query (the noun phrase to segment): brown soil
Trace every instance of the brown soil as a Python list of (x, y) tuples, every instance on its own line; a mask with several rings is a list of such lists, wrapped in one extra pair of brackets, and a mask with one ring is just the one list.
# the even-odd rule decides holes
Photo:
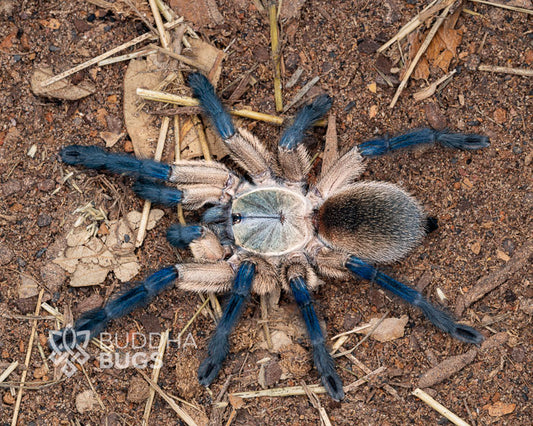
[[(425, 85), (412, 80), (394, 109), (387, 108), (396, 90), (380, 82), (373, 51), (415, 15), (423, 2), (393, 0), (386, 2), (377, 1), (307, 0), (300, 17), (284, 26), (283, 51), (286, 81), (298, 66), (305, 70), (297, 86), (283, 91), (287, 102), (307, 80), (320, 75), (319, 88), (333, 96), (340, 144), (343, 150), (376, 136), (445, 122), (450, 129), (489, 135), (492, 146), (477, 152), (456, 151), (435, 147), (397, 153), (369, 161), (364, 178), (399, 183), (419, 199), (431, 215), (438, 217), (440, 227), (403, 261), (383, 269), (407, 283), (427, 285), (423, 292), (436, 301), (438, 287), (448, 297), (444, 302), (452, 311), (456, 300), (475, 285), (479, 278), (499, 271), (532, 235), (532, 78), (475, 71), (475, 64), (482, 63), (532, 69), (533, 55), (531, 20), (524, 14), (467, 2), (467, 8), (482, 15), (462, 13), (457, 24), (466, 30), (451, 65), (460, 69), (447, 86), (430, 98), (418, 103), (410, 96)], [(71, 78), (92, 80), (98, 89), (94, 95), (72, 103), (36, 97), (29, 88), (33, 67), (47, 63), (58, 73), (114, 47), (146, 31), (138, 22), (109, 15), (87, 19), (100, 10), (87, 2), (30, 0), (0, 7), (0, 111), (0, 309), (1, 315), (0, 373), (15, 360), (21, 364), (6, 381), (20, 381), (32, 324), (19, 315), (34, 312), (36, 298), (20, 299), (18, 290), (22, 275), (30, 276), (50, 291), (49, 303), (61, 311), (97, 294), (106, 299), (119, 285), (111, 273), (104, 287), (71, 288), (59, 271), (47, 269), (61, 239), (71, 228), (77, 216), (73, 211), (93, 200), (113, 217), (143, 205), (129, 189), (130, 179), (67, 168), (58, 161), (58, 149), (72, 143), (104, 145), (98, 134), (109, 129), (105, 116), (122, 120), (121, 98), (125, 63), (80, 72)], [(329, 337), (391, 310), (391, 317), (411, 316), (404, 337), (384, 344), (368, 338), (353, 354), (369, 368), (388, 367), (384, 375), (350, 393), (340, 404), (323, 395), (318, 397), (334, 424), (446, 424), (446, 420), (411, 394), (421, 374), (448, 357), (466, 353), (470, 348), (440, 333), (416, 311), (383, 294), (366, 281), (330, 282), (316, 293), (318, 312), (325, 318)], [(523, 425), (532, 423), (533, 332), (531, 326), (533, 268), (528, 264), (462, 314), (488, 337), (499, 331), (508, 334), (507, 342), (480, 353), (465, 368), (432, 388), (435, 399), (470, 423)], [(52, 371), (43, 375), (37, 341), (47, 356), (46, 335), (56, 324), (51, 320), (40, 320), (26, 380), (38, 386), (23, 393), (18, 424), (140, 424), (145, 406), (135, 370), (104, 370), (92, 361), (83, 365), (103, 405), (81, 414), (76, 408), (76, 397), (90, 387), (83, 373), (44, 388), (38, 383), (52, 379)], [(268, 21), (249, 2), (225, 0), (217, 2), (226, 23), (200, 29), (209, 41), (222, 48), (232, 44), (218, 86), (224, 88), (253, 66), (257, 83), (241, 100), (254, 109), (274, 114)], [(224, 424), (230, 416), (231, 408), (214, 412), (211, 394), (196, 383), (196, 368), (203, 357), (214, 322), (201, 314), (190, 328), (199, 350), (169, 348), (158, 382), (165, 391), (202, 406), (208, 417)], [(215, 398), (232, 372), (229, 393), (259, 389), (257, 361), (267, 353), (256, 348), (261, 340), (259, 299), (253, 298), (233, 336), (232, 351), (211, 390)], [(109, 329), (123, 338), (131, 331), (172, 327), (175, 336), (199, 307), (199, 298), (171, 290), (146, 309), (114, 322)], [(232, 424), (319, 424), (318, 412), (305, 397), (249, 399), (237, 412)], [(174, 214), (170, 210), (137, 251), (143, 267), (139, 279), (160, 266), (174, 263), (177, 254), (165, 242), (165, 230)], [(177, 416), (165, 401), (156, 396), (150, 419), (150, 424), (178, 424)], [(10, 424), (15, 404), (11, 389), (1, 387), (0, 424)], [(280, 128), (263, 124), (247, 124), (270, 146), (278, 140)], [(339, 358), (339, 371), (346, 385), (365, 374), (345, 358)], [(63, 182), (62, 175), (72, 171), (83, 194)], [(315, 132), (313, 153), (323, 149), (324, 131)], [(307, 384), (319, 381), (315, 369), (303, 370)], [(283, 295), (279, 304), (296, 314), (291, 298)], [(497, 416), (493, 409), (515, 405), (511, 413)], [(276, 386), (298, 385), (299, 379), (279, 381)], [(384, 389), (386, 383), (397, 391), (399, 400)], [(38, 147), (33, 159), (26, 154), (34, 143)], [(443, 74), (432, 69), (431, 82)], [(376, 94), (366, 86), (378, 81)], [(113, 150), (124, 151), (123, 140)], [(307, 339), (296, 342), (308, 349)]]

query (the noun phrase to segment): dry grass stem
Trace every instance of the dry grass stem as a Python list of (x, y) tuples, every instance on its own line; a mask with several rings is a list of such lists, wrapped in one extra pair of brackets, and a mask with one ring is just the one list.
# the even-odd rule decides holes
[(529, 69), (525, 69), (506, 67), (487, 65), (482, 64), (478, 66), (478, 71), (485, 71), (499, 73), (512, 74), (522, 76), (533, 77), (533, 70)]
[[(135, 246), (140, 247), (143, 243), (146, 232), (151, 205), (151, 201), (145, 201), (141, 218), (141, 220), (137, 234)], [(160, 132), (154, 156), (154, 161), (160, 161), (162, 156), (163, 151), (165, 142), (167, 135), (170, 122), (170, 117), (163, 117), (161, 125)]]
[(444, 20), (449, 13), (453, 3), (453, 1), (447, 1), (447, 3), (451, 3), (444, 9), (440, 15), (436, 20), (432, 28), (429, 32), (412, 61), (401, 81), (390, 105), (389, 104), (389, 108), (393, 108), (395, 105), (400, 95), (407, 84), (408, 81), (418, 62), (427, 49), (429, 45), (433, 39)]
[(175, 12), (161, 0), (154, 0), (157, 5), (160, 11), (161, 15), (169, 22), (177, 18), (177, 16)]
[(472, 2), (477, 3), (484, 4), (492, 6), (510, 10), (525, 13), (531, 15), (533, 15), (533, 10), (514, 6), (498, 3), (482, 0), (471, 0)]
[[(152, 376), (152, 380), (157, 383), (162, 365), (163, 361), (164, 354), (166, 349), (170, 331), (169, 329), (168, 329), (161, 333), (158, 349), (158, 353), (153, 370)], [(143, 416), (143, 425), (148, 425), (148, 422), (153, 403), (155, 396), (155, 390), (151, 387), (149, 396), (146, 402), (145, 408)]]
[(326, 410), (322, 406), (317, 396), (313, 393), (309, 391), (308, 387), (304, 381), (300, 382), (307, 396), (314, 408), (318, 410), (322, 425), (329, 426), (333, 426), (328, 416)]
[[(197, 99), (190, 97), (171, 94), (157, 91), (138, 88), (137, 91), (137, 95), (146, 100), (151, 100), (161, 102), (174, 104), (182, 106), (190, 106), (197, 107), (201, 105)], [(284, 118), (254, 111), (241, 109), (241, 110), (230, 109), (229, 112), (233, 115), (254, 120), (267, 122), (278, 125), (282, 125), (284, 122)]]
[[(390, 313), (389, 309), (374, 325), (369, 331), (354, 347), (347, 351), (342, 352), (334, 355), (333, 357), (335, 358), (350, 354), (365, 341), (372, 335), (374, 331), (378, 328), (388, 315)], [(350, 331), (346, 333), (350, 333), (352, 331)], [(367, 328), (368, 327), (364, 327), (363, 329)]]
[(436, 81), (432, 83), (427, 87), (413, 94), (413, 98), (417, 101), (421, 101), (430, 97), (434, 94), (438, 86), (446, 81), (452, 77), (458, 71), (455, 69), (450, 72)]
[(105, 413), (106, 409), (106, 408), (97, 392), (92, 383), (85, 368), (83, 364), (79, 364), (80, 367), (86, 379), (101, 408)]
[(301, 88), (291, 101), (287, 104), (283, 110), (283, 113), (287, 111), (293, 106), (300, 101), (315, 84), (319, 81), (320, 77), (316, 76)]
[(132, 53), (114, 57), (103, 60), (97, 63), (98, 66), (103, 66), (112, 64), (125, 61), (150, 55), (158, 51), (155, 49), (145, 48), (147, 49), (142, 49)]
[[(19, 389), (16, 400), (12, 419), (11, 426), (16, 426), (21, 403), (24, 386), (29, 369), (29, 365), (31, 357), (31, 353), (33, 348), (33, 344), (37, 325), (37, 320), (34, 320), (29, 340), (25, 359), (24, 368), (22, 372), (21, 379), (21, 386)], [(41, 289), (38, 298), (34, 314), (36, 316), (38, 316), (40, 312), (42, 300), (44, 293), (44, 289)]]
[(8, 366), (0, 376), (0, 383), (4, 381), (17, 367), (19, 364), (19, 362), (18, 361), (14, 361)]
[[(181, 158), (181, 146), (180, 123), (180, 117), (176, 115), (174, 118), (174, 125), (175, 147), (175, 161), (179, 161)], [(186, 225), (183, 208), (180, 202), (177, 206), (177, 212), (178, 220), (181, 225)]]
[(194, 321), (201, 312), (207, 305), (209, 301), (209, 299), (205, 299), (202, 304), (197, 310), (179, 333), (178, 335), (178, 339), (179, 341), (181, 337)]
[(277, 10), (276, 2), (271, 2), (269, 6), (269, 18), (271, 42), (272, 59), (274, 68), (274, 94), (276, 110), (278, 112), (283, 111), (282, 90), (281, 79), (280, 57), (279, 36), (279, 32)]
[[(130, 47), (153, 38), (155, 36), (150, 32), (148, 32), (108, 51), (83, 63), (61, 73), (41, 83), (41, 87), (46, 87), (71, 75), (75, 73), (91, 66), (103, 60), (112, 56), (117, 53)], [(171, 29), (183, 22), (183, 18), (181, 17), (164, 25), (166, 29)]]
[(450, 421), (456, 425), (461, 426), (469, 426), (469, 424), (438, 402), (425, 392), (419, 388), (417, 388), (411, 393), (420, 399), (432, 408), (445, 417)]
[(153, 381), (141, 370), (137, 368), (137, 370), (150, 385), (169, 405), (187, 425), (193, 426), (197, 426), (197, 424), (191, 416), (185, 411), (168, 395)]
[(434, 0), (416, 16), (399, 30), (397, 34), (389, 40), (377, 50), (378, 53), (382, 52), (396, 42), (400, 41), (407, 36), (421, 25), (428, 19), (435, 14), (447, 6), (452, 2), (448, 0), (444, 2), (441, 0)]
[(170, 45), (170, 39), (168, 34), (164, 26), (159, 9), (157, 5), (155, 0), (148, 0), (156, 25), (159, 35), (161, 45), (165, 48), (168, 49)]
[(370, 378), (380, 374), (386, 370), (386, 366), (382, 366), (377, 369), (369, 373), (360, 379), (346, 386), (344, 386), (344, 392), (347, 393), (366, 383)]
[(151, 43), (148, 47), (153, 48), (162, 53), (172, 58), (180, 61), (195, 68), (200, 69), (202, 68), (202, 64), (195, 60), (186, 56), (179, 54), (173, 52), (167, 48), (165, 48), (152, 44)]
[(268, 315), (267, 296), (263, 294), (260, 297), (261, 310), (261, 314), (262, 324), (268, 349), (272, 350), (273, 347), (269, 328), (268, 323)]

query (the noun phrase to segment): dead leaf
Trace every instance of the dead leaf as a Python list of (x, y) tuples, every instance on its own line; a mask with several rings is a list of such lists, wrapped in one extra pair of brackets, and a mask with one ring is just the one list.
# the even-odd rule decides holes
[(100, 132), (100, 137), (105, 141), (106, 145), (107, 148), (114, 146), (121, 138), (125, 136), (125, 134), (123, 133), (119, 133), (119, 134), (111, 132), (107, 132), (103, 131), (105, 132)]
[(46, 87), (42, 87), (41, 83), (54, 76), (52, 69), (48, 67), (35, 68), (31, 81), (31, 87), (34, 94), (38, 96), (68, 100), (78, 100), (93, 94), (96, 90), (95, 85), (89, 81), (83, 81), (76, 86), (66, 79), (63, 79)]
[(499, 417), (508, 414), (512, 413), (515, 409), (516, 408), (516, 404), (512, 403), (506, 403), (499, 401), (491, 405), (485, 405), (483, 408), (487, 409), (490, 416), (493, 417)]
[(153, 60), (152, 55), (149, 55), (146, 60), (131, 60), (126, 71), (124, 79), (124, 119), (126, 128), (133, 144), (135, 155), (139, 158), (152, 158), (155, 148), (159, 133), (158, 118), (143, 111), (138, 111), (138, 106), (139, 98), (136, 92), (137, 88), (154, 89), (158, 84), (162, 82), (165, 76), (163, 70), (160, 70)]
[[(409, 46), (409, 52), (408, 54), (409, 60), (402, 69), (401, 78), (403, 78), (403, 75), (408, 68), (410, 64), (415, 57), (422, 43), (423, 37), (421, 33), (417, 31), (412, 33), (408, 36)], [(429, 76), (429, 65), (427, 60), (423, 54), (416, 66), (412, 76), (416, 80), (423, 79), (427, 79)]]
[(182, 54), (192, 59), (200, 65), (200, 70), (204, 72), (209, 78), (209, 79), (215, 88), (217, 86), (221, 71), (223, 61), (227, 55), (223, 51), (200, 39), (192, 38), (188, 37), (187, 40), (192, 48), (184, 50)]
[(238, 409), (242, 408), (244, 405), (244, 399), (240, 397), (235, 395), (229, 394), (228, 397), (228, 399), (230, 403), (233, 408)]
[(35, 296), (39, 294), (39, 287), (37, 282), (30, 276), (23, 274), (20, 274), (21, 282), (18, 289), (18, 295), (20, 299), (29, 298)]
[[(404, 315), (399, 318), (387, 318), (381, 322), (381, 323), (372, 333), (370, 337), (381, 342), (391, 341), (404, 336), (404, 330), (408, 320), (408, 315)], [(367, 334), (373, 329), (380, 319), (378, 318), (372, 318), (369, 323), (361, 325), (361, 327), (368, 326), (358, 333)]]
[(169, 2), (170, 6), (178, 15), (183, 16), (186, 20), (190, 21), (200, 27), (211, 25), (219, 25), (224, 23), (224, 19), (219, 11), (215, 0), (197, 0), (193, 1), (187, 0), (170, 0)]

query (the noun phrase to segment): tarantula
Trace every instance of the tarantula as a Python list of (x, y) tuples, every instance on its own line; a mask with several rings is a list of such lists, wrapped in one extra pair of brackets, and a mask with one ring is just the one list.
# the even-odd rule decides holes
[[(428, 230), (428, 218), (417, 201), (401, 188), (390, 183), (367, 181), (354, 182), (362, 174), (365, 164), (364, 159), (408, 146), (437, 142), (447, 147), (473, 150), (489, 146), (488, 137), (421, 129), (400, 136), (369, 141), (354, 147), (337, 159), (331, 168), (323, 172), (316, 184), (309, 186), (305, 180), (310, 167), (309, 153), (302, 142), (306, 130), (329, 111), (332, 102), (329, 96), (323, 94), (302, 108), (282, 135), (276, 155), (269, 151), (248, 131), (235, 127), (208, 79), (200, 73), (192, 73), (189, 78), (191, 88), (229, 150), (231, 158), (245, 171), (244, 175), (237, 174), (221, 163), (198, 160), (180, 160), (171, 165), (126, 155), (109, 153), (98, 147), (73, 145), (62, 149), (61, 158), (64, 163), (138, 177), (133, 190), (142, 198), (167, 206), (182, 204), (185, 209), (197, 209), (208, 204), (200, 224), (187, 226), (173, 225), (167, 235), (170, 244), (182, 248), (190, 247), (196, 257), (193, 261), (163, 268), (151, 275), (138, 285), (109, 300), (106, 305), (82, 315), (69, 330), (69, 338), (50, 342), (63, 350), (71, 348), (100, 333), (110, 321), (145, 305), (161, 292), (175, 285), (181, 289), (197, 292), (230, 292), (229, 299), (208, 345), (208, 356), (200, 365), (198, 373), (199, 383), (207, 386), (214, 381), (229, 350), (229, 337), (252, 291), (262, 296), (280, 286), (292, 294), (304, 319), (313, 352), (314, 362), (326, 390), (333, 399), (340, 400), (344, 397), (342, 382), (337, 373), (318, 320), (310, 293), (325, 279), (344, 278), (351, 274), (376, 283), (405, 301), (419, 308), (435, 326), (463, 342), (479, 344), (484, 337), (475, 329), (457, 322), (447, 313), (435, 307), (419, 292), (378, 271), (372, 264), (397, 261), (416, 245)], [(199, 258), (198, 242), (210, 245), (219, 255), (215, 261)], [(165, 186), (159, 182), (170, 182), (178, 188)]]

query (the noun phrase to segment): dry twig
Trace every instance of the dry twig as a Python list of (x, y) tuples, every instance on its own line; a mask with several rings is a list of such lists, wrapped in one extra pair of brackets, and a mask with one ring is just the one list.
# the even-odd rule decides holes
[(438, 412), (449, 420), (456, 425), (461, 426), (469, 426), (469, 424), (438, 402), (425, 392), (417, 387), (412, 393), (412, 394), (420, 399), (432, 408)]
[(435, 22), (432, 28), (427, 35), (425, 39), (411, 63), (402, 79), (394, 96), (389, 107), (390, 108), (394, 107), (401, 93), (407, 84), (408, 81), (418, 62), (427, 49), (443, 22), (445, 18), (449, 13), (453, 3), (453, 1), (449, 1), (446, 3), (450, 3), (442, 12)]

